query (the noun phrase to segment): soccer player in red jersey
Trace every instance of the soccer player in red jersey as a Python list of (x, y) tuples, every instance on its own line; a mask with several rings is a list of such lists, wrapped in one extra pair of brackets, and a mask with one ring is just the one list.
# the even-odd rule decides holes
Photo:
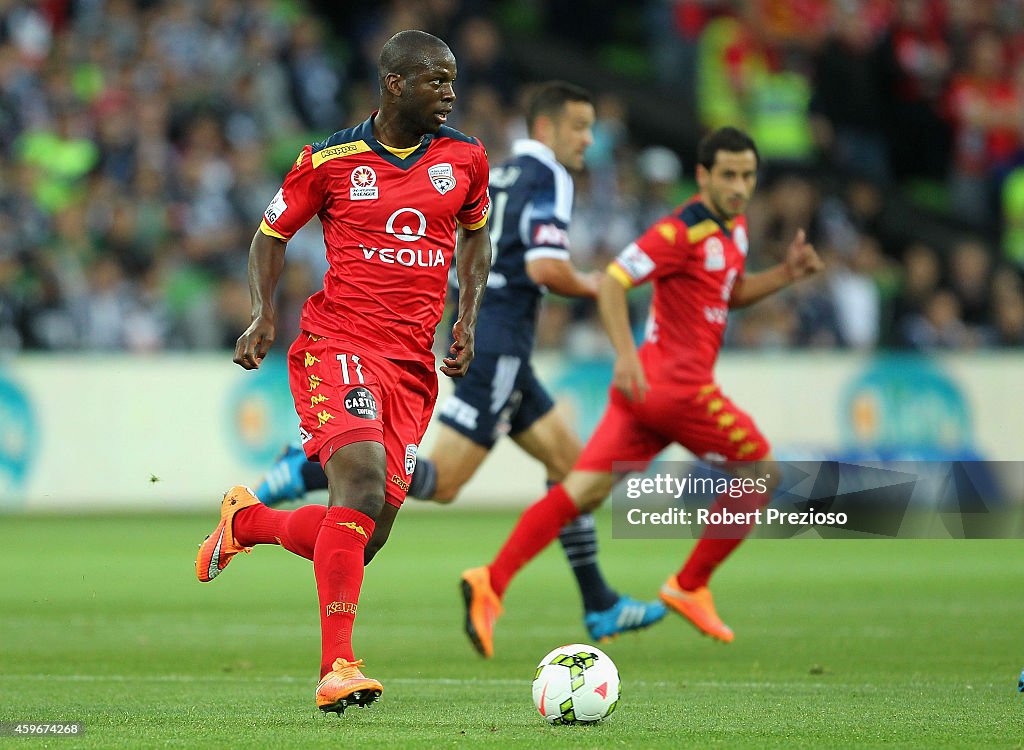
[[(723, 128), (706, 136), (699, 145), (697, 175), (700, 192), (696, 197), (656, 223), (622, 251), (610, 265), (598, 291), (599, 312), (617, 353), (608, 408), (569, 476), (526, 510), (491, 565), (466, 571), (461, 579), (466, 599), (465, 631), (478, 652), (490, 650), (504, 592), (517, 571), (555, 538), (564, 524), (601, 504), (621, 475), (614, 465), (620, 462), (642, 467), (673, 441), (705, 460), (723, 464), (731, 472), (752, 478), (777, 477), (768, 443), (750, 417), (728, 399), (714, 382), (713, 371), (730, 308), (747, 306), (824, 267), (801, 230), (789, 246), (784, 262), (759, 273), (744, 274), (748, 242), (744, 211), (755, 187), (758, 162), (757, 148), (748, 135), (734, 128)], [(683, 567), (662, 586), (660, 598), (704, 633), (729, 643), (734, 633), (717, 616), (707, 584), (712, 573), (749, 532), (749, 524), (708, 525)], [(637, 350), (629, 323), (626, 290), (652, 280), (654, 293), (646, 340)], [(765, 493), (752, 492), (736, 500), (718, 498), (719, 507), (749, 510), (765, 505), (777, 480), (768, 479)]]
[(302, 310), (300, 334), (288, 352), (289, 376), (306, 454), (322, 463), (328, 478), (329, 504), (279, 512), (262, 505), (247, 487), (234, 487), (223, 498), (220, 524), (201, 546), (196, 562), (199, 580), (212, 581), (236, 554), (257, 544), (278, 544), (313, 562), (320, 605), (322, 656), (316, 701), (320, 710), (341, 713), (349, 705), (367, 706), (383, 693), (381, 683), (363, 675), (353, 652), (352, 633), (362, 582), (366, 546), (373, 535), (386, 538), (408, 489), (418, 446), (433, 409), (438, 386), (431, 346), (442, 310), (458, 235), (459, 309), (450, 353), (439, 370), (451, 378), (464, 376), (474, 355), (474, 330), (492, 253), (485, 224), (489, 207), (487, 157), (481, 142), (444, 125), (455, 100), (456, 61), (444, 41), (424, 32), (411, 30), (398, 33), (383, 46), (379, 59), (380, 109), (362, 123), (303, 149), (265, 213), (248, 255), (253, 321), (237, 341), (234, 361), (246, 370), (258, 368), (275, 338), (274, 290), (282, 270), (287, 242), (315, 213), (322, 221), (329, 265), (322, 290), (311, 296)]

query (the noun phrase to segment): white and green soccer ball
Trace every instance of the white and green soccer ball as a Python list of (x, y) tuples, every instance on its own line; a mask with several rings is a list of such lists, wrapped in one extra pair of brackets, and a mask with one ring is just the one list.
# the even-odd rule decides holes
[(554, 649), (542, 659), (536, 670), (532, 688), (534, 703), (543, 718), (551, 724), (593, 723), (602, 720), (614, 711), (618, 703), (620, 686), (618, 671), (610, 658), (600, 650), (592, 646), (583, 644), (571, 644)]

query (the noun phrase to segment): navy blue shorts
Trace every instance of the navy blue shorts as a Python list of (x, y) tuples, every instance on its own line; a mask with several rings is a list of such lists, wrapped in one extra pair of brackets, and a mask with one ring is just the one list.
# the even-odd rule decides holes
[(475, 356), (466, 376), (455, 381), (455, 391), (441, 405), (438, 413), (441, 422), (478, 444), (489, 449), (504, 435), (515, 435), (524, 431), (553, 408), (554, 402), (536, 377), (529, 360), (510, 355), (480, 353)]

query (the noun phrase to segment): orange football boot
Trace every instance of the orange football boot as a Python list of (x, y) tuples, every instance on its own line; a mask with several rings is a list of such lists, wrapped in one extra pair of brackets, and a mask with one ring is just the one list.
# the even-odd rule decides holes
[(321, 711), (342, 714), (349, 705), (367, 707), (379, 698), (383, 692), (383, 685), (378, 681), (364, 676), (360, 670), (363, 665), (362, 659), (351, 662), (341, 658), (334, 661), (332, 670), (321, 679), (316, 688), (316, 705)]
[(239, 552), (251, 552), (252, 547), (244, 547), (236, 543), (232, 533), (232, 521), (235, 514), (239, 511), (260, 502), (251, 489), (245, 486), (235, 486), (225, 493), (221, 505), (221, 520), (215, 529), (200, 546), (196, 559), (196, 573), (200, 582), (209, 582), (225, 569), (233, 556)]
[(673, 574), (660, 589), (659, 597), (664, 604), (688, 620), (699, 630), (705, 634), (729, 644), (734, 640), (734, 632), (720, 620), (715, 609), (711, 593), (707, 587), (701, 587), (691, 592), (680, 588)]
[(493, 631), (496, 621), (503, 611), (500, 599), (491, 586), (488, 567), (479, 567), (463, 571), (461, 579), (461, 588), (466, 608), (465, 631), (476, 651), (486, 658), (493, 657)]

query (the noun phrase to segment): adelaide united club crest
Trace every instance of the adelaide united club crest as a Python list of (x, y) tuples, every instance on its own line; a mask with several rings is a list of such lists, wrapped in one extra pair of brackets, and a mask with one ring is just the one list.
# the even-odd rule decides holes
[(454, 188), (456, 184), (456, 180), (453, 173), (453, 169), (451, 163), (441, 163), (431, 166), (428, 170), (428, 175), (433, 185), (438, 191), (442, 195)]

